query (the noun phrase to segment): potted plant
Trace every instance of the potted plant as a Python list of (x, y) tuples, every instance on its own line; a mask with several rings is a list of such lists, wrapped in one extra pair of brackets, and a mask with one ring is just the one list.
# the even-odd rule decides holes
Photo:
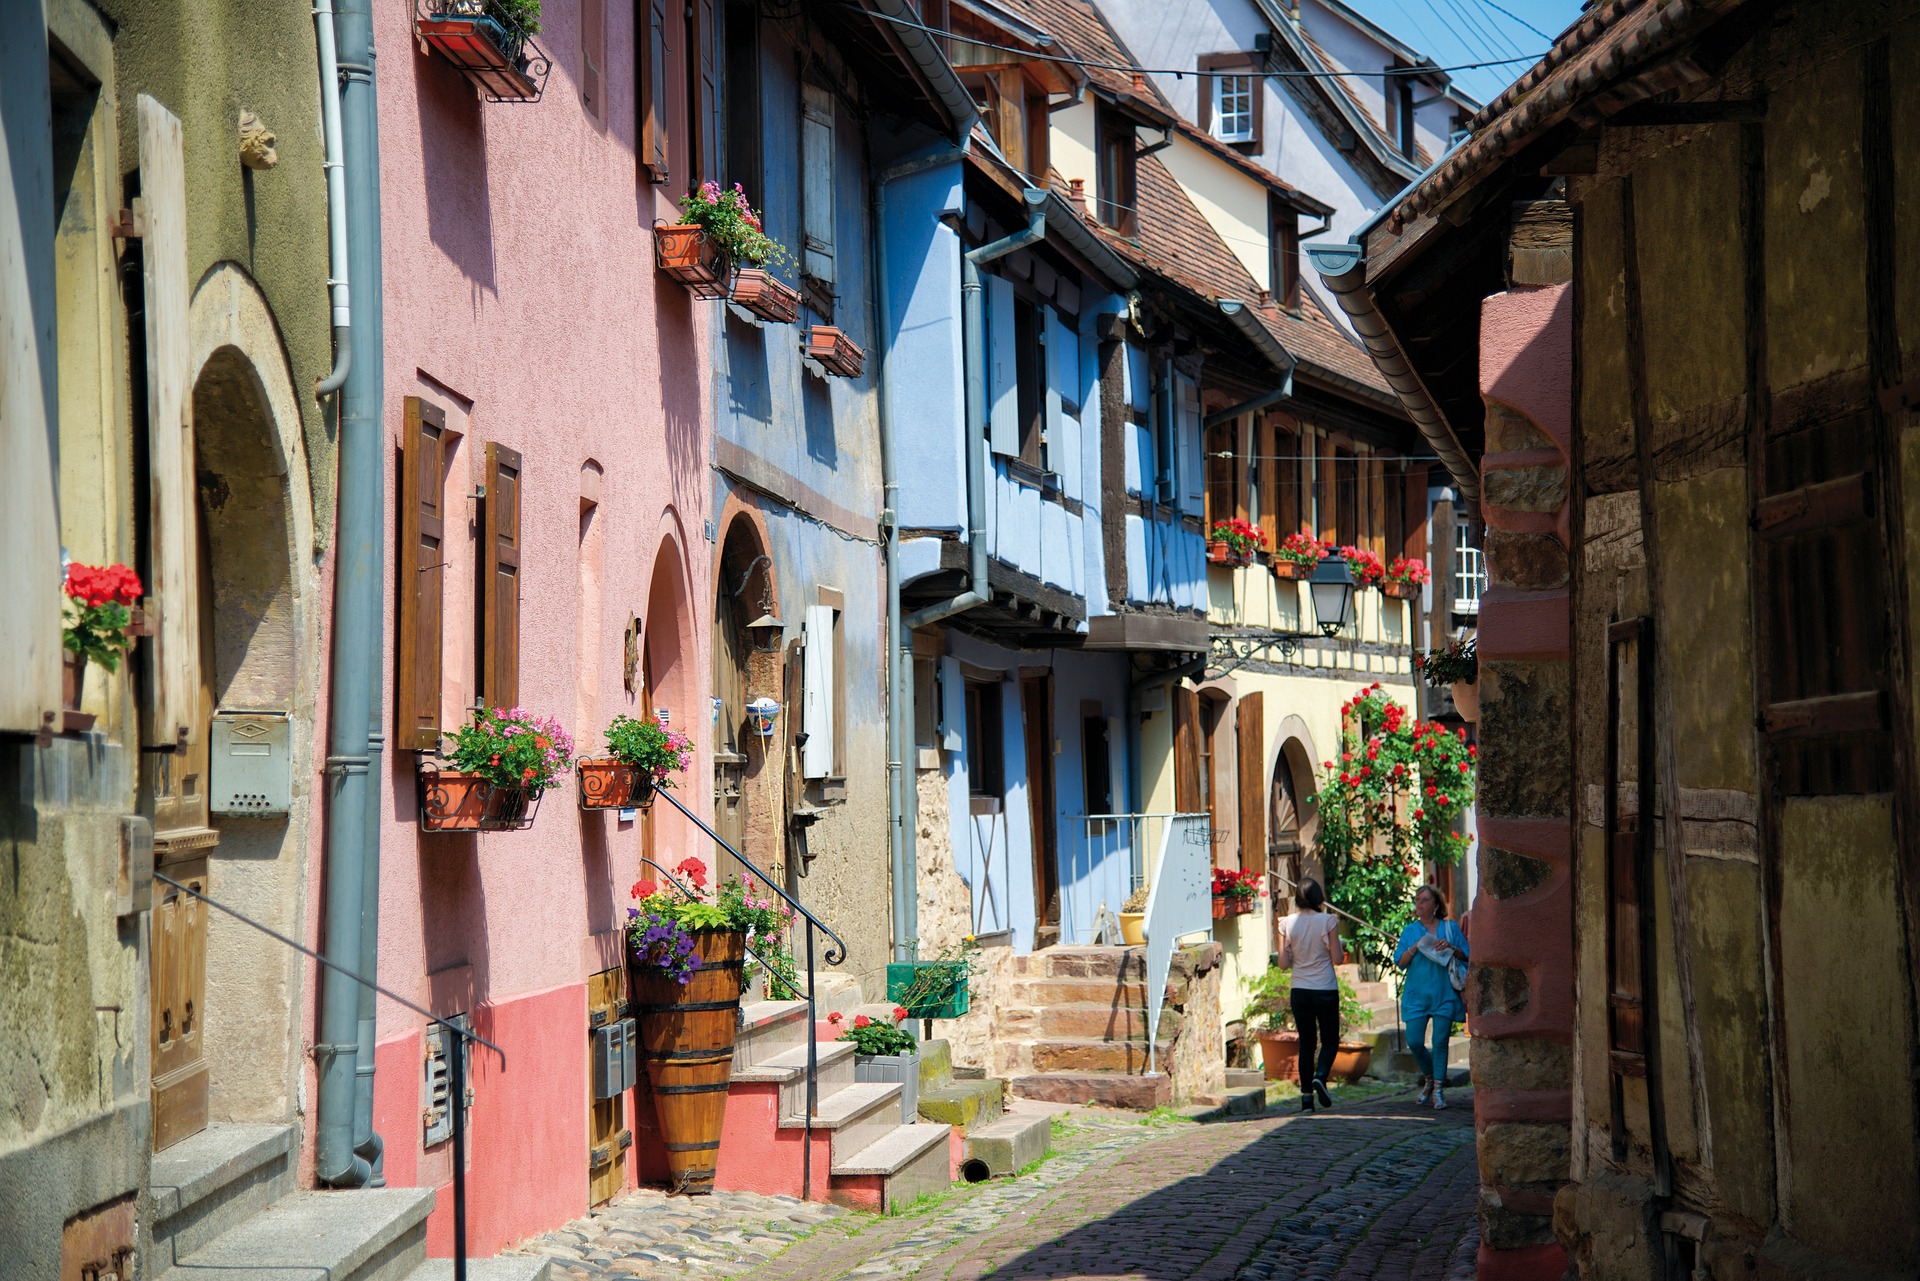
[(1260, 975), (1247, 978), (1244, 984), (1249, 997), (1244, 1014), (1260, 1047), (1266, 1079), (1270, 1081), (1296, 1080), (1299, 1048), (1290, 1002), (1291, 972), (1276, 966), (1271, 966)]
[(1402, 557), (1393, 560), (1385, 569), (1381, 584), (1384, 596), (1395, 599), (1412, 599), (1417, 595), (1418, 587), (1430, 580), (1430, 572), (1425, 563), (1419, 559)]
[(1343, 976), (1338, 980), (1340, 1036), (1332, 1071), (1335, 1076), (1351, 1084), (1359, 1081), (1371, 1067), (1372, 1043), (1352, 1039), (1350, 1033), (1372, 1023), (1372, 1012), (1360, 1003), (1355, 989)]
[(99, 568), (74, 562), (68, 565), (62, 586), (66, 599), (63, 609), (63, 729), (75, 732), (91, 728), (93, 717), (79, 711), (86, 667), (95, 662), (110, 673), (117, 672), (121, 658), (131, 650), (134, 640), (132, 607), (144, 591), (138, 575), (123, 563)]
[(806, 354), (819, 363), (830, 373), (847, 377), (859, 377), (864, 369), (864, 353), (842, 330), (831, 326), (816, 325), (809, 329)]
[(1386, 568), (1380, 556), (1367, 549), (1349, 545), (1339, 548), (1339, 553), (1345, 560), (1357, 588), (1380, 588), (1386, 573)]
[[(423, 830), (509, 830), (531, 826), (541, 796), (572, 763), (573, 741), (557, 721), (514, 708), (476, 708), (469, 722), (447, 736), (453, 748), (445, 757), (452, 769), (423, 770), (419, 820)], [(479, 805), (478, 822), (473, 821), (475, 804)]]
[(1149, 893), (1148, 888), (1144, 886), (1133, 891), (1125, 902), (1118, 916), (1123, 942), (1129, 946), (1142, 946), (1146, 943), (1144, 926), (1145, 914)]
[[(836, 1039), (855, 1043), (856, 1082), (897, 1083), (901, 1085), (901, 1116), (903, 1124), (913, 1124), (918, 1114), (919, 1061), (917, 1057), (917, 1040), (900, 1025), (908, 1018), (908, 1009), (898, 1005), (888, 1014), (879, 1018), (857, 1013)], [(827, 1017), (829, 1024), (839, 1028), (845, 1021), (845, 1016), (835, 1011)]]
[(1308, 532), (1300, 531), (1290, 535), (1275, 549), (1272, 565), (1276, 577), (1287, 580), (1304, 581), (1311, 578), (1314, 568), (1331, 553), (1331, 546), (1321, 542)]
[(673, 786), (670, 774), (686, 770), (693, 750), (689, 735), (669, 730), (654, 717), (635, 718), (623, 714), (614, 718), (606, 730), (607, 756), (579, 760), (579, 806), (584, 809), (650, 808), (655, 788)]
[(957, 948), (947, 949), (933, 959), (889, 964), (887, 970), (887, 998), (907, 1010), (910, 1017), (925, 1019), (960, 1017), (970, 1009), (969, 980), (976, 966), (979, 948), (974, 936), (968, 934)]
[(640, 1020), (640, 1043), (676, 1193), (710, 1194), (724, 1117), (749, 940), (773, 939), (782, 934), (789, 919), (783, 907), (752, 883), (731, 878), (708, 899), (706, 863), (688, 856), (672, 869), (685, 881), (641, 879), (632, 888), (626, 931), (633, 1001)]
[(1210, 562), (1232, 566), (1244, 565), (1250, 562), (1255, 552), (1265, 547), (1265, 535), (1258, 527), (1243, 519), (1235, 518), (1214, 524), (1209, 534), (1208, 557)]
[(1478, 722), (1477, 661), (1477, 636), (1470, 634), (1463, 634), (1428, 652), (1416, 655), (1413, 661), (1415, 669), (1430, 688), (1449, 687), (1453, 702), (1463, 721)]
[(416, 34), (425, 45), (438, 51), (494, 101), (537, 101), (543, 90), (548, 63), (530, 38), (540, 30), (541, 0), (416, 0)]
[(1212, 874), (1213, 920), (1246, 914), (1252, 911), (1259, 891), (1260, 873), (1251, 869), (1236, 871), (1216, 867)]

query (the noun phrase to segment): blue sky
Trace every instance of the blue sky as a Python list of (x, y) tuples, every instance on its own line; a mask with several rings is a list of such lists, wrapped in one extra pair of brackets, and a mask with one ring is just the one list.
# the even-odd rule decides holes
[(1462, 89), (1485, 103), (1526, 70), (1549, 46), (1550, 40), (1570, 25), (1581, 14), (1580, 0), (1345, 0), (1348, 5), (1444, 67), (1521, 56), (1527, 60), (1503, 66), (1450, 72)]

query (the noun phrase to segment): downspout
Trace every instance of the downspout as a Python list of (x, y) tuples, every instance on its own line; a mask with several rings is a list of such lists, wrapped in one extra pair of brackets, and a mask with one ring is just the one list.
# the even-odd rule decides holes
[[(381, 545), (383, 476), (379, 431), (380, 385), (377, 191), (371, 101), (371, 17), (367, 0), (342, 0), (339, 19), (315, 6), (323, 61), (333, 59), (336, 34), (343, 36), (350, 90), (341, 94), (339, 134), (352, 137), (356, 147), (343, 158), (355, 173), (344, 184), (345, 218), (354, 225), (345, 242), (372, 306), (363, 306), (360, 325), (350, 326), (347, 359), (339, 413), (339, 469), (334, 616), (329, 724), (327, 834), (323, 921), (325, 947), (330, 957), (370, 975), (363, 921), (368, 894), (368, 804), (373, 797), (368, 723), (376, 713), (380, 647), (368, 648), (382, 623)], [(322, 978), (317, 1045), (319, 1083), (316, 1173), (321, 1184), (362, 1187), (374, 1176), (371, 1161), (355, 1152), (356, 1085), (363, 1050), (371, 1073), (371, 1044), (360, 1044), (361, 986), (330, 970)]]
[(886, 188), (894, 180), (963, 158), (966, 148), (945, 146), (908, 159), (880, 171), (874, 179), (873, 213), (880, 344), (878, 406), (886, 548), (887, 633), (890, 689), (888, 731), (889, 815), (892, 879), (892, 926), (896, 961), (914, 960), (917, 943), (917, 871), (914, 835), (908, 816), (916, 810), (916, 773), (908, 757), (911, 747), (913, 676), (911, 647), (902, 630), (898, 503), (899, 479), (892, 399), (893, 321), (887, 251)]
[(330, 292), (334, 338), (334, 369), (316, 384), (316, 400), (335, 393), (344, 385), (351, 366), (346, 184), (343, 168), (338, 64), (331, 0), (315, 0), (313, 11), (320, 63), (322, 120), (325, 155), (323, 166), (328, 191)]

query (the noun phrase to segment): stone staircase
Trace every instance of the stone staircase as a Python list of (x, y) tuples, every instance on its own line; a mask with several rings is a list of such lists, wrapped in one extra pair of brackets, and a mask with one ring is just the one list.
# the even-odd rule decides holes
[(922, 1119), (947, 1125), (961, 1139), (960, 1176), (970, 1182), (1013, 1175), (1045, 1156), (1051, 1140), (1051, 1122), (1047, 1115), (1006, 1115), (1006, 1082), (976, 1069), (954, 1068), (948, 1042), (936, 1039), (920, 1043), (919, 1113)]
[(1196, 973), (1195, 950), (1176, 952), (1160, 1017), (1157, 1076), (1144, 1076), (1148, 1062), (1146, 962), (1145, 948), (1073, 946), (1049, 948), (1013, 958), (1005, 995), (994, 1014), (994, 1071), (1008, 1078), (1010, 1091), (1017, 1097), (1063, 1103), (1090, 1104), (1146, 1110), (1173, 1102), (1175, 1094), (1173, 1064), (1183, 1024), (1187, 990)]
[[(426, 1220), (436, 1201), (434, 1188), (377, 1188), (331, 1191), (300, 1190), (295, 1184), (296, 1131), (289, 1125), (216, 1124), (152, 1157), (152, 1235), (142, 1275), (174, 1281), (245, 1281), (250, 1278), (324, 1277), (329, 1281), (444, 1281), (452, 1276), (452, 1260), (426, 1260)], [(506, 1257), (468, 1262), (474, 1281), (547, 1281), (550, 1264), (539, 1258)]]
[[(901, 1084), (856, 1082), (853, 1044), (826, 1040), (816, 1046), (816, 1102), (812, 1121), (811, 1196), (856, 1208), (888, 1213), (951, 1183), (948, 1126), (902, 1120)], [(804, 1001), (761, 1001), (744, 1006), (735, 1048), (725, 1121), (716, 1167), (716, 1189), (799, 1197), (803, 1194), (806, 1159), (807, 1038), (811, 1034)]]

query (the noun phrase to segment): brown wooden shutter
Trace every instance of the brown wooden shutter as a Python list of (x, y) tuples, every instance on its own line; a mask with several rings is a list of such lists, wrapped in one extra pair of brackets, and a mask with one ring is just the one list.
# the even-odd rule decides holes
[(1203, 808), (1200, 774), (1200, 742), (1201, 730), (1197, 692), (1183, 685), (1177, 685), (1170, 691), (1174, 717), (1175, 810), (1182, 813), (1197, 813)]
[(1263, 414), (1256, 417), (1255, 448), (1255, 466), (1258, 479), (1260, 515), (1259, 523), (1269, 550), (1276, 549), (1284, 533), (1280, 517), (1284, 502), (1281, 490), (1281, 468), (1275, 457), (1280, 453), (1276, 426), (1269, 416)]
[(159, 608), (158, 626), (142, 643), (150, 662), (143, 744), (181, 750), (199, 734), (201, 687), (200, 568), (188, 343), (190, 294), (182, 127), (180, 121), (153, 99), (141, 94), (137, 106), (141, 184), (148, 225), (142, 244), (147, 371), (150, 490), (149, 592)]
[(443, 647), (444, 521), (444, 412), (416, 396), (405, 398), (405, 433), (398, 469), (399, 480), (400, 528), (396, 548), (397, 596), (395, 700), (396, 745), (400, 750), (433, 751), (439, 746)]
[(520, 628), (522, 460), (516, 451), (489, 441), (485, 453), (485, 492), (482, 536), (484, 580), (481, 625), (481, 697), (487, 705), (509, 708), (518, 702), (518, 653)]
[(802, 85), (802, 220), (803, 228), (801, 264), (802, 274), (830, 285), (835, 281), (835, 102), (829, 89), (810, 83)]
[(1451, 630), (1451, 616), (1455, 594), (1454, 582), (1457, 514), (1451, 501), (1442, 501), (1433, 508), (1430, 523), (1433, 554), (1431, 568), (1433, 588), (1433, 612), (1437, 629), (1435, 640), (1439, 641), (1439, 634)]
[(581, 31), (582, 64), (580, 82), (583, 105), (590, 115), (599, 121), (605, 118), (604, 94), (606, 55), (606, 0), (581, 0)]
[(645, 0), (637, 15), (639, 29), (636, 33), (636, 70), (639, 83), (637, 98), (641, 143), (639, 154), (644, 178), (653, 183), (666, 183), (670, 176), (670, 113), (668, 107), (667, 0)]
[[(719, 180), (718, 141), (720, 126), (716, 64), (716, 26), (714, 0), (690, 0), (688, 22), (689, 126), (689, 153), (694, 171), (686, 179), (689, 189), (708, 179)], [(763, 199), (762, 194), (755, 193), (754, 200)]]
[(1237, 706), (1236, 728), (1237, 742), (1237, 798), (1241, 869), (1263, 869), (1267, 846), (1264, 744), (1264, 713), (1262, 692), (1252, 692), (1241, 697)]

